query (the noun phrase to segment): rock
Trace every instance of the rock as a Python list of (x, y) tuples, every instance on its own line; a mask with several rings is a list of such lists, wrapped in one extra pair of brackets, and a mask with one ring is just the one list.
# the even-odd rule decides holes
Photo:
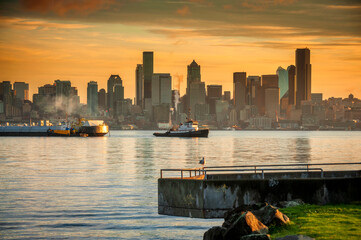
[(231, 226), (229, 226), (225, 233), (223, 234), (224, 239), (230, 240), (237, 239), (237, 240), (242, 236), (252, 234), (250, 233), (267, 234), (268, 232), (268, 227), (263, 224), (256, 217), (252, 212), (247, 211), (244, 213), (232, 222)]
[(288, 217), (281, 212), (275, 207), (271, 205), (266, 205), (266, 206), (258, 210), (253, 211), (254, 215), (265, 225), (267, 226), (274, 225), (278, 226), (288, 224), (290, 221)]
[(207, 231), (204, 233), (203, 240), (223, 240), (223, 234), (226, 230), (226, 229), (222, 227), (216, 226), (211, 228)]
[(276, 238), (276, 240), (315, 240), (315, 239), (308, 236), (302, 235), (290, 235), (288, 236), (283, 237), (279, 238)]
[(251, 235), (246, 235), (241, 237), (240, 240), (271, 240), (270, 236), (266, 234), (249, 234)]
[(297, 206), (302, 205), (305, 203), (300, 199), (293, 199), (295, 200), (287, 201), (282, 201), (278, 203), (278, 206), (281, 208), (285, 208)]
[(252, 211), (257, 210), (267, 205), (266, 203), (256, 203), (258, 204), (248, 205), (242, 205), (236, 208), (226, 212), (224, 215), (224, 220), (225, 220), (222, 226), (223, 227), (227, 228), (232, 225), (232, 224), (236, 219), (247, 211)]

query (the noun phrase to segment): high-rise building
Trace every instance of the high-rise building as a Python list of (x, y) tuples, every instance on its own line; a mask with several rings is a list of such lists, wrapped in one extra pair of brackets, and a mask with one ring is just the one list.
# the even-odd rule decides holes
[(216, 114), (216, 100), (222, 100), (222, 85), (207, 85), (207, 102), (209, 105), (209, 113), (212, 114)]
[(106, 93), (105, 89), (100, 89), (98, 93), (98, 106), (99, 110), (104, 111), (105, 111), (107, 106), (106, 102), (107, 100)]
[(261, 88), (261, 77), (259, 76), (248, 76), (247, 79), (247, 102), (246, 100), (247, 105), (256, 105), (256, 99), (258, 92), (260, 86)]
[(229, 91), (224, 91), (223, 100), (230, 102), (231, 98), (231, 92)]
[(298, 110), (301, 106), (301, 101), (306, 100), (311, 100), (311, 72), (310, 55), (310, 51), (307, 47), (303, 49), (296, 49), (296, 80), (297, 84), (296, 99), (296, 107)]
[(14, 85), (14, 89), (16, 93), (16, 98), (20, 99), (24, 101), (25, 100), (29, 100), (29, 84), (24, 82), (15, 82)]
[(288, 73), (288, 83), (289, 87), (288, 94), (288, 104), (291, 105), (295, 105), (296, 101), (296, 67), (293, 65), (289, 65), (287, 69)]
[(144, 91), (144, 87), (143, 89), (144, 84), (143, 67), (143, 65), (141, 64), (137, 64), (137, 65), (135, 73), (135, 80), (136, 91), (135, 104), (139, 106), (141, 106), (143, 105)]
[(288, 71), (280, 66), (277, 70), (276, 73), (278, 76), (278, 84), (280, 91), (280, 98), (284, 98), (283, 97), (287, 92), (289, 88), (289, 82), (288, 75)]
[(93, 81), (92, 81), (88, 83), (87, 90), (87, 103), (88, 113), (93, 116), (98, 114), (98, 86), (97, 82)]
[(152, 98), (152, 77), (154, 70), (154, 61), (153, 52), (143, 52), (143, 69), (144, 89), (144, 98)]
[(189, 106), (191, 110), (191, 118), (194, 118), (196, 110), (196, 105), (203, 105), (206, 103), (205, 100), (206, 97), (205, 84), (204, 82), (192, 82), (190, 85), (190, 89), (189, 93), (190, 97), (190, 102)]
[(191, 97), (190, 94), (191, 84), (193, 83), (197, 83), (201, 82), (201, 76), (200, 69), (200, 65), (199, 65), (193, 60), (190, 65), (187, 66), (187, 86), (186, 93), (187, 105), (186, 103), (187, 108), (190, 108), (191, 106), (190, 101)]
[(233, 96), (234, 106), (237, 111), (241, 110), (245, 107), (246, 103), (247, 87), (247, 81), (246, 72), (234, 72), (233, 75)]
[(267, 88), (279, 88), (278, 81), (278, 75), (272, 74), (268, 75), (262, 75), (261, 78), (262, 83), (262, 87)]
[(168, 73), (156, 73), (158, 74), (153, 74), (152, 83), (152, 106), (160, 105), (165, 104), (169, 104), (168, 108), (168, 110), (172, 102), (172, 88), (171, 90), (172, 84), (172, 78), (170, 74)]
[(111, 75), (108, 80), (107, 83), (107, 108), (110, 113), (114, 111), (114, 103), (115, 99), (114, 97), (115, 85), (118, 84), (122, 85), (122, 80), (119, 75)]
[(265, 91), (265, 112), (266, 116), (267, 116), (273, 119), (273, 120), (277, 120), (278, 117), (280, 113), (280, 100), (279, 96), (280, 96), (279, 92), (280, 92), (279, 88), (275, 88), (271, 87), (273, 88), (266, 88)]
[(323, 94), (321, 93), (312, 93), (311, 95), (311, 99), (313, 104), (321, 104), (323, 99)]

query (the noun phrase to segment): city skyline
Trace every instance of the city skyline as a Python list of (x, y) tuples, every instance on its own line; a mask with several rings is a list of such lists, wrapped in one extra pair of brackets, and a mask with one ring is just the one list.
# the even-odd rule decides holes
[(98, 81), (98, 89), (105, 88), (110, 75), (119, 75), (123, 81), (125, 98), (135, 99), (135, 67), (142, 62), (142, 51), (154, 51), (154, 72), (169, 72), (173, 78), (173, 90), (181, 77), (181, 96), (186, 92), (187, 65), (194, 59), (202, 66), (202, 80), (207, 85), (222, 85), (224, 91), (233, 91), (233, 72), (246, 72), (249, 76), (275, 74), (279, 66), (284, 68), (295, 63), (294, 49), (308, 47), (312, 52), (312, 92), (322, 92), (325, 98), (332, 97), (346, 97), (351, 93), (357, 96), (361, 95), (360, 81), (361, 77), (361, 58), (360, 13), (361, 5), (356, 1), (336, 1), (332, 0), (315, 3), (311, 1), (225, 1), (221, 3), (214, 1), (199, 0), (177, 1), (84, 1), (71, 4), (69, 0), (58, 3), (51, 1), (22, 1), (2, 1), (0, 11), (1, 36), (0, 40), (0, 81), (23, 82), (29, 83), (30, 96), (37, 92), (37, 88), (58, 79), (69, 80), (78, 88), (82, 103), (86, 103), (87, 82)]

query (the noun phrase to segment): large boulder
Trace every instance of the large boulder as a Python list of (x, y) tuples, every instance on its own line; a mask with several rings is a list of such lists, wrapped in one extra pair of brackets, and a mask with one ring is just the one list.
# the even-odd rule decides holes
[(216, 226), (217, 227), (213, 227), (204, 233), (203, 240), (223, 240), (223, 235), (226, 230), (226, 229), (222, 227)]
[(248, 235), (252, 233), (263, 234), (267, 234), (268, 232), (268, 227), (263, 224), (257, 218), (252, 212), (247, 211), (241, 215), (236, 219), (232, 222), (231, 226), (228, 227), (224, 234), (224, 239), (231, 240), (235, 239), (239, 240), (240, 236)]
[(289, 235), (284, 237), (278, 238), (275, 239), (277, 240), (315, 240), (315, 239), (308, 236), (302, 235)]
[(270, 236), (266, 234), (249, 234), (251, 235), (246, 235), (241, 237), (240, 240), (271, 240)]
[(267, 203), (257, 203), (259, 204), (247, 205), (242, 205), (234, 209), (227, 211), (224, 215), (224, 222), (222, 226), (223, 227), (227, 228), (231, 226), (233, 222), (237, 219), (243, 214), (247, 211), (251, 211), (252, 212), (255, 210), (257, 210), (267, 205), (265, 204)]
[(263, 207), (258, 210), (253, 211), (254, 215), (265, 225), (267, 226), (274, 225), (278, 226), (288, 224), (290, 221), (288, 217), (277, 209), (276, 207), (267, 204), (267, 205)]

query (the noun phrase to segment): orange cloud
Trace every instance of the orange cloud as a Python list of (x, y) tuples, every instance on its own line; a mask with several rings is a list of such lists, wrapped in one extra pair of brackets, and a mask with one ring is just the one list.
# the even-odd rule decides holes
[(60, 16), (64, 16), (67, 12), (72, 11), (76, 12), (83, 15), (86, 15), (97, 10), (105, 8), (114, 3), (114, 0), (80, 0), (76, 1), (70, 0), (64, 0), (60, 1), (56, 0), (21, 0), (22, 7), (26, 10), (38, 12), (43, 13), (53, 12)]
[(184, 6), (184, 7), (177, 10), (176, 13), (179, 15), (184, 16), (190, 14), (190, 10), (188, 6)]

